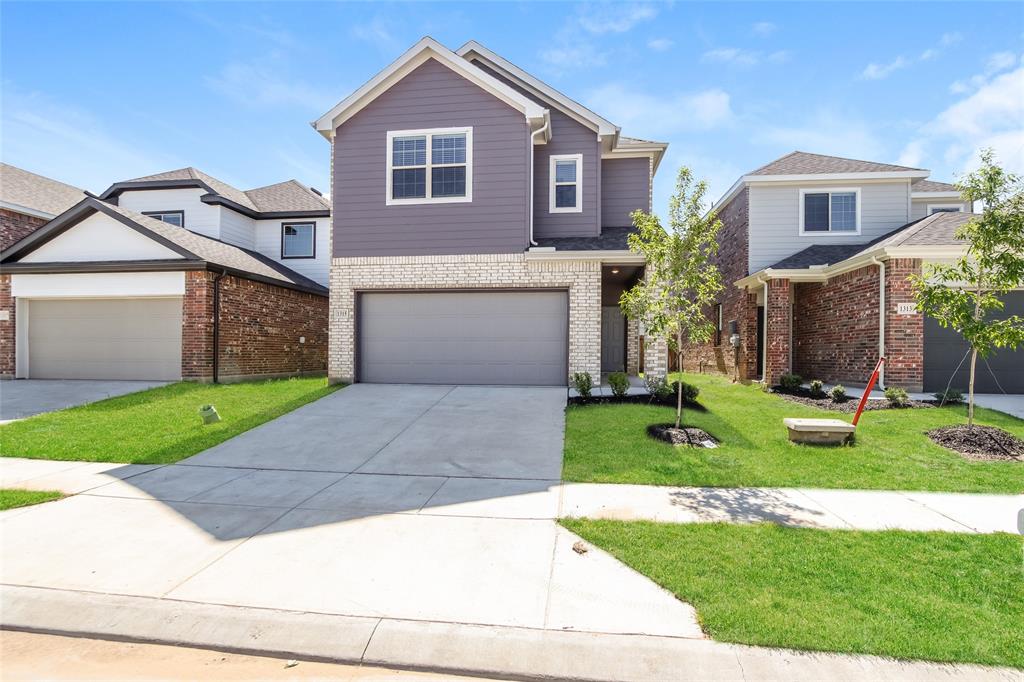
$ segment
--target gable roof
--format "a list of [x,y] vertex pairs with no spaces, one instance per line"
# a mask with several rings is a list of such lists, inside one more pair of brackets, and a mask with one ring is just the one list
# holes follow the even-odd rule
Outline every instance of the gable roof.
[[474,40],[470,40],[456,51],[457,55],[471,62],[477,59],[481,59],[518,82],[529,92],[539,99],[553,106],[591,127],[600,135],[618,135],[620,128],[603,117],[518,67]]
[[763,175],[801,175],[851,173],[885,173],[911,171],[927,172],[922,169],[811,153],[799,151],[793,151],[749,173],[750,176]]
[[531,130],[541,130],[550,118],[547,109],[454,53],[427,35],[401,56],[311,124],[314,128],[329,140],[333,138],[335,129],[428,59],[434,59],[524,114],[531,126]]
[[87,196],[85,190],[25,170],[6,163],[0,163],[0,208],[4,208],[17,212],[42,218],[51,218],[61,213]]
[[960,193],[956,186],[950,183],[928,180],[920,180],[913,183],[911,189],[913,194],[955,194],[959,196]]
[[137,189],[165,189],[187,187],[195,187],[206,190],[208,194],[200,198],[204,203],[223,204],[252,218],[304,217],[328,217],[330,212],[330,204],[326,199],[298,181],[291,180],[245,191],[236,188],[194,167],[188,167],[131,179],[113,184],[99,196],[105,200],[117,196],[123,191]]
[[[0,265],[6,272],[51,272],[65,270],[84,272],[118,269],[145,270],[165,270],[204,269],[223,270],[241,277],[326,296],[326,288],[261,254],[172,225],[131,210],[88,197],[35,232],[0,254]],[[158,261],[121,261],[98,263],[19,263],[20,259],[97,212],[102,213],[148,237],[177,253],[181,258]]]

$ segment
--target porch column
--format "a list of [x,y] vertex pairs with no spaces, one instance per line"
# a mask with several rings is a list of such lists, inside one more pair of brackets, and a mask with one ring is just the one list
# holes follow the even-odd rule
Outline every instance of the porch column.
[[[914,392],[923,390],[924,316],[915,310],[916,300],[913,289],[908,279],[911,274],[920,274],[922,269],[921,259],[892,259],[886,262],[886,289],[885,350],[886,360],[884,372],[886,385],[897,386]],[[900,312],[901,303],[906,308]]]
[[661,377],[666,377],[668,372],[668,348],[666,342],[662,339],[653,339],[645,336],[645,343],[644,364],[645,376],[649,375]]
[[764,376],[768,386],[777,385],[781,375],[791,372],[791,338],[792,334],[791,321],[791,288],[789,279],[773,279],[768,282],[767,300],[765,302],[765,318],[766,352]]
[[628,318],[626,320],[626,373],[630,375],[637,375],[639,372],[639,323],[635,320]]

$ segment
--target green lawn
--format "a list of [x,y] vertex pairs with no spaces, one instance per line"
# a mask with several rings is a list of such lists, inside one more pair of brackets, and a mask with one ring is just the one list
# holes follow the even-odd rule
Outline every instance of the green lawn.
[[563,525],[647,576],[696,608],[703,629],[716,640],[758,645],[882,655],[899,658],[965,662],[1024,667],[1024,581],[1021,576],[1022,538],[1006,534],[978,535],[931,532],[822,530],[790,528],[772,525],[678,524],[564,519]]
[[[871,411],[862,415],[854,444],[840,447],[797,445],[789,442],[782,421],[784,417],[829,417],[850,420],[853,416],[799,405],[760,390],[757,386],[733,385],[721,377],[686,374],[685,380],[701,387],[699,401],[708,411],[685,410],[684,423],[705,429],[722,441],[718,449],[679,448],[650,439],[644,431],[648,424],[675,421],[673,408],[638,404],[574,406],[567,408],[563,478],[573,481],[727,487],[750,486],[777,486],[1015,493],[1024,491],[1024,464],[1011,462],[973,462],[931,442],[924,432],[936,427],[966,421],[964,406],[929,409]],[[1024,420],[986,409],[976,409],[977,422],[994,425],[1024,437]]]
[[[230,384],[206,384],[182,382],[37,416],[0,426],[0,456],[133,463],[170,463],[197,453],[328,394],[341,386],[328,386],[325,378],[295,378]],[[197,410],[205,404],[213,404],[223,420],[218,423],[204,426]]]
[[58,491],[41,491],[14,489],[0,489],[0,511],[52,501],[64,497],[64,494]]

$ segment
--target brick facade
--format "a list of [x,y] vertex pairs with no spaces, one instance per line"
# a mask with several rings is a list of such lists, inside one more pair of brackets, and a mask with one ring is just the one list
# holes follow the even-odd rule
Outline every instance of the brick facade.
[[924,328],[923,315],[917,312],[900,316],[897,311],[899,303],[917,303],[908,277],[912,274],[920,274],[922,269],[921,261],[917,259],[892,259],[886,262],[886,329],[885,340],[886,362],[884,373],[886,385],[902,387],[909,391],[921,391],[923,386]]
[[788,279],[775,279],[768,282],[768,297],[765,303],[765,324],[767,340],[765,374],[766,383],[770,386],[777,385],[781,376],[791,371],[791,332],[792,288]]
[[16,336],[15,303],[12,296],[10,275],[0,275],[0,378],[13,378],[15,374],[15,342]]
[[[325,371],[328,345],[327,332],[328,302],[325,297],[232,276],[224,276],[220,281],[219,379],[227,382],[233,379],[317,374]],[[213,344],[214,272],[187,272],[185,297],[183,302],[182,378],[206,381],[213,377]]]
[[628,318],[626,320],[626,373],[630,375],[637,375],[640,371],[640,345],[639,324],[637,320]]
[[355,300],[357,291],[399,289],[480,289],[551,288],[568,290],[569,304],[569,346],[568,373],[588,371],[595,378],[600,376],[601,290],[601,264],[597,261],[527,260],[525,253],[505,254],[366,257],[336,258],[332,261],[330,280],[330,349],[328,363],[328,375],[332,381],[351,381],[355,374]]
[[49,219],[24,214],[9,210],[0,208],[0,252],[30,234],[43,225],[47,223]]

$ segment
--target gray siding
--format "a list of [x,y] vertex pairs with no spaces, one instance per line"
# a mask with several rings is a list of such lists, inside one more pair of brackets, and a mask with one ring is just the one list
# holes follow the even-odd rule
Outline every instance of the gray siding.
[[[356,256],[509,253],[525,250],[528,239],[529,130],[522,114],[436,61],[429,59],[337,129],[334,148],[334,218],[333,251],[335,257]],[[473,202],[386,206],[387,130],[473,126]]]
[[928,205],[960,205],[963,212],[971,212],[970,206],[970,202],[962,202],[955,199],[912,199],[911,219],[915,220],[928,216],[927,209]]
[[650,158],[628,158],[626,159],[607,159],[602,161],[601,186],[601,215],[602,227],[627,227],[632,225],[630,214],[637,209],[650,212]]
[[[905,182],[884,183],[843,182],[830,184],[806,183],[798,185],[774,186],[752,184],[749,189],[749,272],[756,272],[814,244],[840,244],[865,243],[909,222],[909,185]],[[822,188],[831,187],[859,187],[861,206],[861,233],[857,235],[799,235],[799,189]]]

